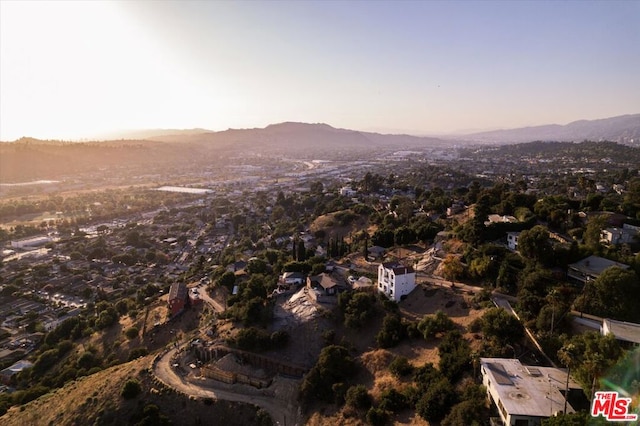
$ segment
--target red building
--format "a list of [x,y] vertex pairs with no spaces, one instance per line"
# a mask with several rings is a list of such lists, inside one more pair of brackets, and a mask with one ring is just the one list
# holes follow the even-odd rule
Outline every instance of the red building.
[[189,298],[187,288],[185,284],[180,282],[176,282],[171,285],[168,298],[168,304],[170,312],[170,316],[172,317],[180,313],[187,307]]

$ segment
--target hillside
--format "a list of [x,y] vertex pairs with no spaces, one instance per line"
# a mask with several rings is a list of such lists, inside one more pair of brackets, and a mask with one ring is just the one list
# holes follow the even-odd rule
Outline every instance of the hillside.
[[[146,424],[161,424],[159,418],[164,415],[173,424],[200,424],[204,425],[221,424],[228,426],[243,426],[249,424],[260,424],[256,408],[248,405],[221,401],[208,401],[196,400],[165,390],[154,382],[147,370],[151,362],[152,355],[110,368],[92,375],[83,377],[66,385],[23,406],[10,409],[2,418],[2,424],[7,426],[40,425],[52,424],[61,425],[113,425],[134,424],[146,417],[152,422]],[[125,383],[130,379],[137,379],[142,386],[142,392],[135,398],[126,401],[120,394]],[[153,417],[153,408],[147,408],[147,414],[144,408],[152,404],[159,408],[159,415]]]
[[605,140],[632,145],[640,146],[640,113],[595,120],[581,120],[562,125],[555,124],[485,132],[470,134],[461,137],[466,140],[487,143],[512,143],[538,141],[580,141],[587,140],[596,141]]

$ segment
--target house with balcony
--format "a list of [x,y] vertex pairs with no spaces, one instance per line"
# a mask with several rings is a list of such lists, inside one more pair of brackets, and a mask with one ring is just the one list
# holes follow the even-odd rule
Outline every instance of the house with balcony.
[[381,263],[378,268],[378,281],[377,285],[378,291],[382,293],[388,298],[397,302],[401,300],[403,296],[408,295],[416,286],[416,274],[413,268],[397,262]]

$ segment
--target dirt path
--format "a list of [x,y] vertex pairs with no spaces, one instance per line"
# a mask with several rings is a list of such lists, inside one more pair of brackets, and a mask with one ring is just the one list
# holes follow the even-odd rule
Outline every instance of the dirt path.
[[190,379],[179,376],[171,367],[171,360],[180,348],[174,348],[163,355],[157,362],[154,368],[154,373],[158,379],[168,386],[190,396],[202,398],[211,398],[256,405],[269,413],[276,425],[302,425],[302,417],[299,411],[296,398],[298,381],[281,377],[277,377],[269,388],[259,390],[248,386],[240,385],[228,385],[207,379],[202,379],[200,383],[195,383]]

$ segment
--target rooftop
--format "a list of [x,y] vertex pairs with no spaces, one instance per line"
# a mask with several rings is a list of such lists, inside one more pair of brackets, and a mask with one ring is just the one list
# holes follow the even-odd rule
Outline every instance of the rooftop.
[[614,336],[619,340],[640,344],[640,324],[626,322],[609,319],[603,319],[602,331],[604,335],[605,332],[615,335]]
[[181,282],[175,282],[171,285],[169,293],[169,300],[180,299],[184,299],[186,298],[188,294],[187,292],[187,288],[185,284]]
[[401,275],[413,273],[415,272],[412,266],[406,266],[398,262],[388,262],[386,263],[382,263],[382,266],[386,269],[393,270],[394,274],[397,275]]
[[615,266],[625,269],[629,268],[629,265],[617,262],[604,258],[597,256],[593,255],[574,263],[569,265],[569,268],[577,270],[584,274],[595,276],[600,275],[602,272],[610,267]]
[[[518,415],[534,417],[551,417],[558,411],[563,412],[565,402],[564,393],[567,377],[566,370],[556,368],[524,365],[517,359],[495,358],[481,358],[483,375],[488,375],[492,388],[496,390],[500,400],[506,411],[512,415]],[[570,378],[569,383],[569,389],[581,389],[579,385]],[[575,412],[574,408],[568,403],[567,412]]]

